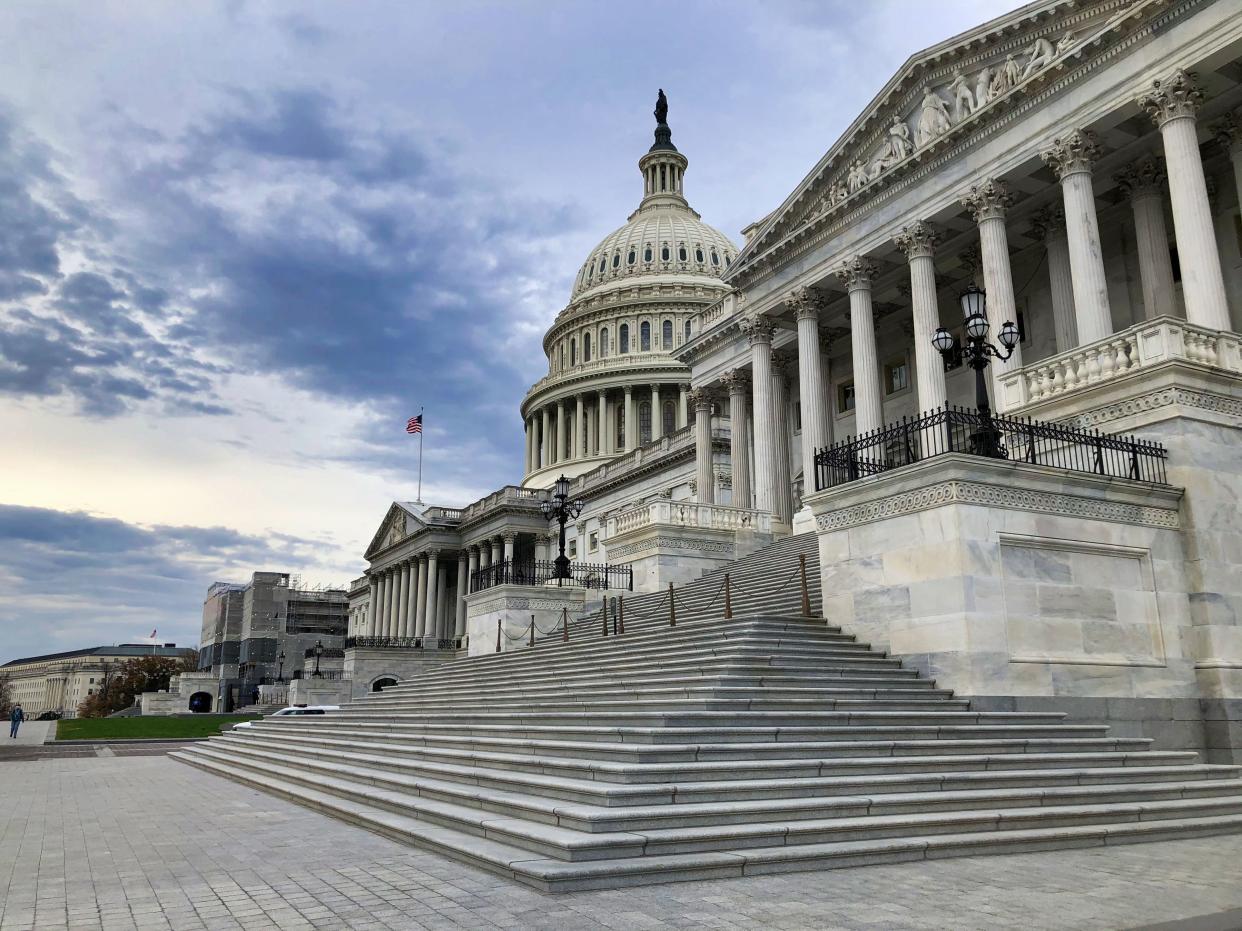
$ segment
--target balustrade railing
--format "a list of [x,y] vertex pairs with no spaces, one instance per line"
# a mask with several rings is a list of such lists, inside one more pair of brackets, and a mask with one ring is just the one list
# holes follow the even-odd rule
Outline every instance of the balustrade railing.
[[948,406],[930,411],[919,418],[909,418],[822,449],[815,454],[817,489],[821,490],[948,453],[986,454],[998,445],[1001,458],[1068,470],[1161,484],[1166,483],[1166,450],[1161,444],[1128,436],[1113,436],[1025,418],[1000,415],[982,417],[977,410]]
[[1198,326],[1179,318],[1165,316],[1142,322],[1103,339],[1024,366],[998,376],[998,383],[1002,409],[1008,410],[1074,392],[1086,387],[1108,382],[1171,360],[1180,360],[1242,373],[1242,337],[1235,333],[1218,331]]
[[633,585],[632,567],[601,564],[571,563],[569,568],[570,579],[560,580],[555,577],[555,562],[539,560],[504,560],[490,566],[477,570],[471,577],[471,592],[478,591],[500,585],[525,585],[536,586],[564,584],[593,589],[632,590]]
[[463,641],[459,638],[435,638],[368,636],[355,636],[346,638],[346,648],[385,649],[460,649]]
[[686,501],[657,500],[645,503],[610,518],[607,525],[607,538],[655,525],[667,525],[731,531],[742,530],[754,530],[760,532],[770,532],[772,515],[767,512],[752,509]]

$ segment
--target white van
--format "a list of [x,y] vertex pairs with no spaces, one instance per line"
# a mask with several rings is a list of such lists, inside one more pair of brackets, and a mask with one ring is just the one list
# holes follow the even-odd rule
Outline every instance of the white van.
[[[322,715],[329,711],[338,711],[340,706],[332,705],[318,705],[314,706],[288,706],[265,717],[316,715]],[[243,721],[234,725],[232,729],[248,728],[253,725],[255,721]]]

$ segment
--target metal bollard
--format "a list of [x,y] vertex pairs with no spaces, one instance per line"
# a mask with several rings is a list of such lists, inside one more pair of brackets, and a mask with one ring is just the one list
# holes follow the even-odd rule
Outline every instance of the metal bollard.
[[725,598],[724,611],[724,619],[732,619],[731,593],[730,584],[730,576],[726,572],[724,580],[724,594]]
[[624,601],[623,603],[624,594],[618,596],[617,602],[616,623],[615,634],[624,634]]
[[807,576],[807,564],[805,554],[799,554],[801,580],[802,612],[803,616],[808,618],[812,616]]
[[567,608],[563,607],[563,616],[562,620],[563,626],[563,642],[567,642],[569,640],[569,636],[567,618]]
[[674,592],[674,587],[671,581],[668,588],[669,594],[670,626],[671,627],[676,625],[675,605]]
[[501,652],[501,628],[502,622],[498,617],[497,623],[496,646],[495,652]]
[[532,613],[529,634],[529,646],[532,647],[535,645],[535,617]]
[[601,609],[602,636],[606,638],[608,635],[608,597],[605,593],[602,604]]

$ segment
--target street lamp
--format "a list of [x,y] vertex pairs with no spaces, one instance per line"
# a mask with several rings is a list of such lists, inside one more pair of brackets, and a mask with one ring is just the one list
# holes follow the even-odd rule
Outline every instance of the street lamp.
[[320,659],[323,652],[322,640],[317,640],[313,650],[315,660],[315,664],[312,677],[322,677],[320,670]]
[[283,683],[283,664],[285,660],[285,653],[282,649],[277,657],[278,661],[278,672],[277,683]]
[[976,404],[980,422],[979,429],[971,435],[971,451],[976,454],[993,458],[1008,458],[992,418],[984,372],[989,364],[988,356],[1004,361],[1010,358],[1020,338],[1019,330],[1011,320],[1003,323],[996,337],[1004,351],[986,341],[990,325],[986,315],[986,294],[972,284],[960,296],[961,306],[965,317],[964,330],[966,341],[964,346],[943,327],[938,328],[932,337],[932,343],[948,364],[959,364],[963,361],[975,370]]
[[566,554],[566,522],[578,518],[584,507],[584,501],[580,498],[571,501],[569,497],[570,485],[569,480],[563,475],[555,482],[553,494],[540,502],[540,510],[546,519],[555,520],[559,523],[559,554],[555,560],[553,578],[557,580],[559,585],[566,579],[572,578],[570,571],[570,561]]

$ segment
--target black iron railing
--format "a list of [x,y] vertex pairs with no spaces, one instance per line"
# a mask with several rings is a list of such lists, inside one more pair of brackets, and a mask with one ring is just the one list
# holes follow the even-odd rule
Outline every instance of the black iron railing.
[[[320,654],[321,658],[342,658],[344,655],[344,650],[341,648],[331,648],[325,647]],[[304,654],[304,658],[309,659],[315,657],[315,647],[305,648]]]
[[345,645],[346,649],[355,648],[382,649],[460,649],[462,645],[461,639],[447,638],[438,639],[434,638],[391,637],[383,636],[352,636],[346,638]]
[[816,488],[822,490],[947,453],[977,454],[988,446],[984,439],[988,430],[999,436],[1002,458],[1070,470],[1165,485],[1167,452],[1161,444],[1128,436],[1115,436],[1027,419],[1000,415],[981,416],[976,409],[945,406],[915,418],[908,418],[816,451]]
[[[506,560],[476,571],[471,577],[471,592],[503,584],[539,586],[560,581],[555,578],[555,564],[551,561],[521,560]],[[569,569],[571,578],[564,583],[593,589],[633,591],[633,577],[632,568],[628,566],[611,566],[604,564],[571,563]]]

